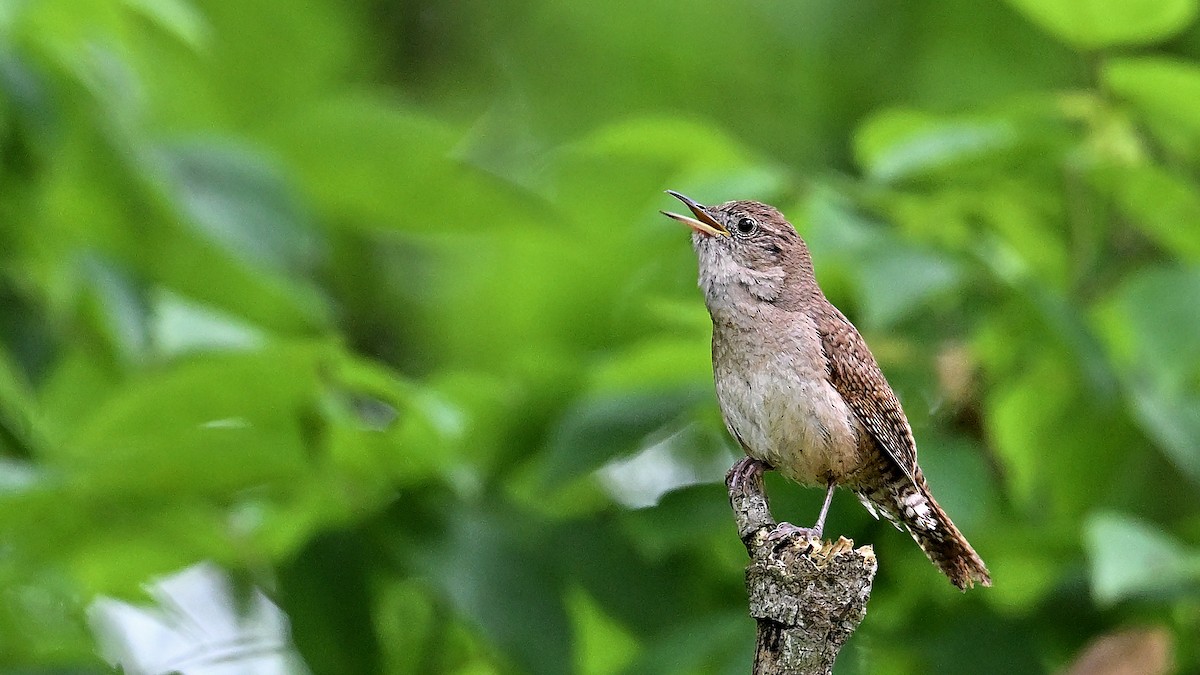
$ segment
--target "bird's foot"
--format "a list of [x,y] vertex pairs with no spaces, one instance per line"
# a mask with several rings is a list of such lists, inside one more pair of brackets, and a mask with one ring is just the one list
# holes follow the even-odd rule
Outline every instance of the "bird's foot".
[[743,492],[748,484],[752,482],[759,486],[758,492],[761,492],[761,488],[763,473],[771,467],[767,463],[748,457],[743,457],[728,472],[726,478],[726,485],[730,492]]
[[770,468],[766,463],[744,456],[729,471],[726,476],[726,483],[731,506],[737,523],[739,536],[749,548],[749,538],[757,531],[775,526],[775,522],[771,515],[767,498],[764,489],[763,472]]
[[814,528],[808,528],[797,526],[787,522],[779,522],[767,536],[767,541],[775,545],[779,545],[793,538],[800,538],[807,542],[815,540],[820,540],[822,536],[821,530]]

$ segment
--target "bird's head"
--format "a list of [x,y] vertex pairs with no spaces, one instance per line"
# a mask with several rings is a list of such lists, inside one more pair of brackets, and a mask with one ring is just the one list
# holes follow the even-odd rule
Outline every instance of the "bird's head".
[[[811,278],[811,263],[805,243],[778,209],[756,201],[731,201],[707,207],[678,192],[667,191],[687,206],[694,217],[663,211],[664,215],[688,225],[693,230],[692,242],[698,258],[700,286],[705,290],[711,309],[713,301],[747,292],[758,300],[777,301],[788,286]],[[794,274],[801,277],[788,281]]]

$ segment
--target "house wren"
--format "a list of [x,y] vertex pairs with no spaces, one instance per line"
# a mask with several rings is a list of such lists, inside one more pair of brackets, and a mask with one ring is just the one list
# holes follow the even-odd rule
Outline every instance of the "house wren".
[[695,218],[668,212],[663,213],[690,226],[699,265],[699,281],[713,324],[712,352],[716,390],[725,424],[747,455],[732,471],[734,482],[772,467],[799,484],[827,487],[824,504],[813,529],[781,523],[774,536],[795,530],[819,538],[835,486],[851,489],[874,517],[882,515],[912,536],[931,561],[959,588],[992,584],[985,564],[934,499],[917,461],[914,436],[899,402],[856,328],[829,302],[817,284],[808,247],[792,226],[776,208],[752,201],[733,201],[708,208],[681,194],[668,191],[688,206]]

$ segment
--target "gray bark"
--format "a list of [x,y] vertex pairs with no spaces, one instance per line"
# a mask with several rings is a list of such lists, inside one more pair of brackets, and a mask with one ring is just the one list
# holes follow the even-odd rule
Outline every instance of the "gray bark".
[[760,478],[745,481],[728,492],[740,535],[750,556],[746,577],[750,614],[757,622],[757,645],[753,670],[754,675],[807,674],[830,674],[839,651],[863,619],[878,561],[869,545],[856,549],[850,540],[840,537],[836,542],[809,540],[801,533],[790,533],[774,539],[768,538],[775,525]]

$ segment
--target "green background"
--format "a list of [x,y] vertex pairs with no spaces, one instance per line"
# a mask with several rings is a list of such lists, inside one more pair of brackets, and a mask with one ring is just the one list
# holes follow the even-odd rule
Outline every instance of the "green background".
[[[1146,628],[1166,642],[1179,672],[1200,671],[1200,34],[1196,0],[671,2],[226,0],[0,0],[0,668],[7,672],[105,672],[88,608],[100,596],[149,605],[148,583],[206,559],[221,565],[240,594],[258,587],[287,613],[295,653],[316,673],[740,673],[749,670],[753,635],[741,582],[744,562],[720,480],[735,456],[712,395],[706,316],[684,227],[660,217],[670,187],[708,203],[750,197],[781,206],[810,244],[825,292],[858,325],[905,405],[933,491],[990,566],[996,587],[958,594],[905,537],[839,493],[826,531],[874,545],[881,564],[866,620],[839,661],[839,673],[1050,672],[1067,666],[1092,641],[1125,628]],[[776,516],[804,524],[815,516],[822,494],[770,479]]]

